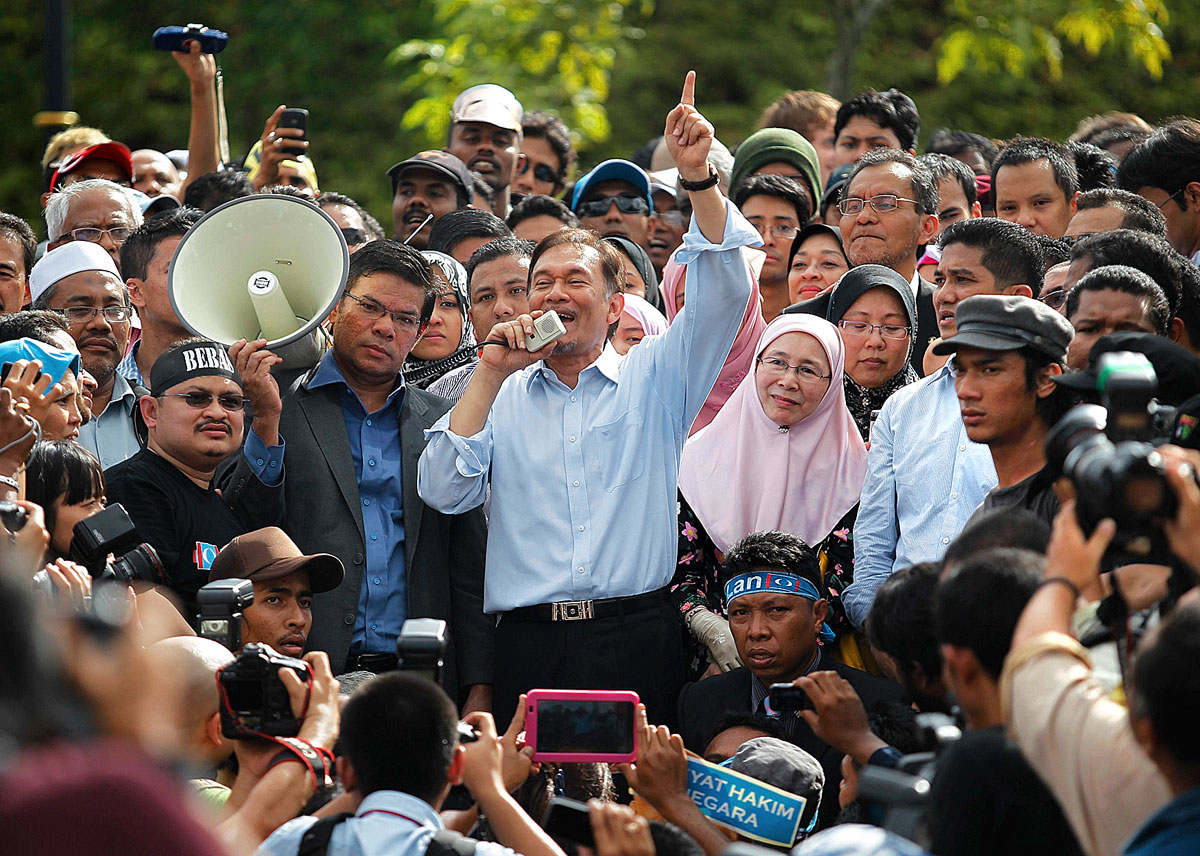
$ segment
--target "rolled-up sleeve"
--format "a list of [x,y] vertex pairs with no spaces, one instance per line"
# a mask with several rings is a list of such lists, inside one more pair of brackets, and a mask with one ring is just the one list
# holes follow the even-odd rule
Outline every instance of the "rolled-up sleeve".
[[482,504],[485,498],[493,449],[493,425],[490,413],[482,430],[473,436],[463,437],[456,434],[450,429],[451,410],[440,418],[425,434],[427,444],[419,459],[417,479],[418,495],[432,508],[445,514],[460,514]]
[[842,603],[851,622],[860,629],[864,626],[875,598],[875,594],[892,572],[899,532],[896,510],[896,487],[893,456],[894,440],[891,418],[893,411],[888,401],[884,406],[872,429],[867,472],[861,493],[859,509],[854,529],[854,580],[842,593]]

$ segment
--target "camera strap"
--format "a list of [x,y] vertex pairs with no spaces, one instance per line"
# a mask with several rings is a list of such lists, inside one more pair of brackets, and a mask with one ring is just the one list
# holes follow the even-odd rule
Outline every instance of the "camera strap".
[[308,770],[316,790],[332,785],[333,756],[330,751],[297,737],[272,737],[260,734],[284,748],[270,760],[267,766],[267,771],[279,763],[299,760]]

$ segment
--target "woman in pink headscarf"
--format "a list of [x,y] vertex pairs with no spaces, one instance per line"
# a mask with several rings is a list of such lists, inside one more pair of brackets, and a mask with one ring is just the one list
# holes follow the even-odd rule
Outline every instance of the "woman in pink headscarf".
[[[743,321],[730,352],[707,399],[688,434],[693,435],[711,422],[750,371],[754,358],[754,348],[767,326],[761,311],[761,299],[757,279],[765,256],[760,252],[748,249],[743,252],[756,254],[752,265],[755,275],[752,293],[744,312]],[[686,267],[677,263],[673,253],[663,270],[663,281],[660,287],[668,322],[672,322],[683,307]]]
[[829,623],[839,634],[849,628],[837,596],[852,579],[853,553],[851,534],[867,463],[867,451],[844,398],[844,347],[835,325],[813,315],[790,314],[777,317],[760,336],[752,353],[753,367],[709,425],[688,440],[683,450],[679,478],[680,504],[680,551],[672,594],[699,647],[723,670],[737,666],[737,657],[723,612],[717,575],[724,552],[746,534],[763,531],[783,531],[799,537],[821,554],[825,586],[831,605]]
[[617,328],[611,340],[612,346],[619,354],[624,355],[633,347],[647,337],[660,335],[666,332],[669,323],[662,313],[645,299],[627,291],[624,295],[624,308],[617,324]]

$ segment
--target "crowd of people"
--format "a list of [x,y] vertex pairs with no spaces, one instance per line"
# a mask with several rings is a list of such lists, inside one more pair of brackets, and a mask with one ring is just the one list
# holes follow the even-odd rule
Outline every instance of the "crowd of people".
[[[579,167],[568,127],[494,83],[472,86],[455,99],[445,148],[405,154],[386,174],[394,199],[388,228],[348,196],[322,188],[304,129],[281,125],[281,104],[243,160],[221,162],[213,59],[195,42],[175,57],[191,85],[192,123],[185,151],[135,150],[89,126],[57,133],[44,155],[43,225],[0,214],[0,610],[8,654],[0,689],[0,815],[12,852],[343,854],[717,856],[736,839],[802,854],[1191,853],[1200,843],[1199,711],[1200,421],[1200,122],[1182,117],[1154,127],[1130,112],[1084,118],[1068,142],[938,129],[918,157],[918,106],[899,90],[861,92],[842,104],[822,92],[789,92],[763,113],[760,129],[727,148],[702,110],[703,79],[690,72],[661,132],[627,158]],[[210,211],[264,195],[289,196],[322,211],[348,247],[349,267],[314,360],[296,371],[255,334],[227,343],[197,336],[174,296],[173,257]],[[535,761],[526,737],[526,694],[533,689],[636,691],[636,757],[626,763]],[[711,767],[803,805],[787,841],[756,833],[732,792],[701,797],[696,782]],[[437,619],[446,630],[440,666],[423,674],[405,654],[410,619]],[[587,834],[542,823],[554,796],[589,801]],[[541,349],[530,339],[553,311],[562,329]]]

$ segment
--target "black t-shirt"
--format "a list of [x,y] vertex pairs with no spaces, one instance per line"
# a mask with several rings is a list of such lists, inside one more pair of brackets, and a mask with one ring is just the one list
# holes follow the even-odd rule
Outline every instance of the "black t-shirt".
[[149,449],[144,449],[137,454],[105,471],[107,500],[122,504],[135,524],[142,539],[154,547],[163,563],[169,586],[183,599],[190,620],[194,618],[196,593],[208,580],[208,570],[218,550],[246,529],[236,514],[214,490],[201,488],[169,462]]
[[1027,509],[1051,525],[1060,508],[1059,501],[1053,489],[1054,475],[1048,466],[1021,481],[1005,488],[995,487],[990,491],[979,508],[968,521],[968,524],[990,509],[1015,506]]
[[957,742],[946,748],[937,761],[927,819],[930,835],[930,851],[937,856],[979,856],[1020,854],[1024,856],[1072,856],[1083,853],[1058,804],[1016,747],[1006,737],[1001,726],[966,732]]

